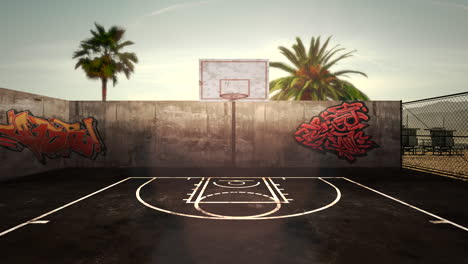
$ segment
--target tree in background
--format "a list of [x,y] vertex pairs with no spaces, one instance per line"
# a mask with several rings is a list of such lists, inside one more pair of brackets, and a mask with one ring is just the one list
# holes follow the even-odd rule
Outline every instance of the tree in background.
[[276,79],[270,82],[270,91],[272,100],[369,100],[368,97],[351,83],[339,78],[342,77],[349,77],[345,74],[355,73],[367,77],[367,75],[361,72],[352,70],[344,70],[331,72],[331,67],[341,60],[352,56],[353,51],[344,54],[334,58],[337,53],[344,50],[344,48],[338,48],[339,45],[327,50],[331,35],[321,47],[320,37],[311,39],[309,50],[306,50],[300,38],[296,38],[297,43],[292,46],[293,51],[281,46],[279,48],[281,52],[294,66],[293,67],[281,62],[271,62],[270,67],[278,68],[290,73],[290,76]]
[[75,69],[81,67],[89,79],[100,79],[102,84],[102,101],[106,101],[107,93],[107,81],[112,78],[113,86],[115,86],[118,81],[117,74],[123,72],[128,80],[131,73],[134,72],[134,63],[138,63],[138,59],[135,53],[121,52],[121,49],[127,46],[134,44],[132,41],[127,41],[121,42],[124,34],[125,30],[116,26],[112,26],[107,32],[102,25],[95,23],[96,30],[90,30],[92,37],[80,42],[80,47],[73,55],[73,59],[79,58],[75,66]]

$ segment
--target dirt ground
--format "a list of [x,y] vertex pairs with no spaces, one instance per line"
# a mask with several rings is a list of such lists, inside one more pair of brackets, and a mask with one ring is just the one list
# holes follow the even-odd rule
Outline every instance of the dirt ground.
[[443,171],[447,172],[452,173],[458,177],[464,178],[468,179],[468,150],[464,150],[464,156],[444,156],[428,154],[424,155],[403,155],[402,158],[403,165],[409,166],[420,167],[426,169],[439,171]]

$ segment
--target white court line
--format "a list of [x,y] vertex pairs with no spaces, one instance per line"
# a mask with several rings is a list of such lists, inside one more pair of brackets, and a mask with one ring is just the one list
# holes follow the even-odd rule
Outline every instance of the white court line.
[[359,186],[374,192],[383,196],[390,199],[400,203],[414,209],[431,216],[452,225],[461,229],[468,232],[468,228],[460,225],[441,217],[424,210],[412,205],[388,195],[371,188],[354,181],[347,178],[342,178],[344,179]]
[[45,224],[49,223],[49,220],[39,220],[35,221],[31,221],[30,224]]
[[284,196],[280,189],[276,186],[280,185],[275,183],[274,182],[270,177],[269,180],[273,185],[280,195],[282,197],[283,201],[286,201],[284,202],[289,203],[288,199]]
[[194,215],[183,213],[176,212],[156,207],[146,202],[141,198],[140,193],[142,188],[151,182],[155,180],[153,177],[152,179],[141,185],[137,190],[135,194],[139,202],[147,207],[160,212],[181,216],[202,219],[230,220],[256,220],[277,219],[286,218],[300,216],[315,213],[329,208],[335,205],[341,198],[341,192],[337,187],[323,179],[319,178],[322,181],[334,188],[336,192],[336,197],[334,201],[322,207],[312,210],[304,212],[288,215],[275,216],[259,217],[236,217],[230,218],[220,217],[216,217],[200,215]]
[[0,233],[0,237],[20,228],[38,220],[49,215],[61,210],[65,208],[81,201],[90,197],[94,195],[110,188],[121,183],[130,179],[131,178],[127,178],[123,180],[106,187],[95,192],[85,196],[81,198],[67,204],[37,217],[16,226]]
[[[200,201],[199,204],[255,204],[259,203],[270,204],[275,204],[278,202],[272,201]],[[213,195],[208,195],[205,197],[209,197]]]
[[[343,179],[343,177],[288,177],[285,179]],[[219,177],[209,177],[212,179],[222,178],[229,179],[233,178],[234,179],[240,178],[241,179],[260,179],[264,177],[233,177],[221,176]],[[157,177],[159,179],[187,179],[187,177]],[[147,176],[149,177],[130,177],[128,178],[143,179],[150,179],[157,178],[155,177],[151,177]],[[285,177],[269,177],[267,178],[278,179],[282,179]],[[191,179],[197,179],[204,178],[206,177],[191,177]]]
[[219,187],[226,188],[237,188],[235,189],[242,188],[250,188],[258,186],[260,183],[261,182],[257,182],[255,185],[241,186],[230,186],[220,185],[215,182],[213,182],[214,185]]
[[206,188],[208,184],[211,179],[211,177],[206,180],[204,185],[202,189],[197,197],[197,200],[196,198],[195,203],[199,203],[203,194],[204,193]]
[[[279,198],[277,196],[270,186],[265,178],[262,178],[269,190],[272,195],[273,195],[275,203],[276,202],[280,202]],[[289,203],[287,200],[286,203]]]
[[335,189],[337,195],[334,201],[320,208],[300,213],[292,214],[288,215],[274,216],[258,218],[261,219],[276,219],[293,217],[305,215],[318,212],[324,210],[333,206],[341,199],[341,193],[339,189],[335,186],[329,182],[323,179],[319,178],[319,179],[329,185]]
[[194,195],[197,191],[204,179],[203,177],[198,184],[194,184],[197,186],[191,194],[189,194],[190,196],[186,203],[190,203],[190,202]]
[[443,220],[430,220],[429,222],[433,223],[434,224],[442,224],[449,223],[447,221]]

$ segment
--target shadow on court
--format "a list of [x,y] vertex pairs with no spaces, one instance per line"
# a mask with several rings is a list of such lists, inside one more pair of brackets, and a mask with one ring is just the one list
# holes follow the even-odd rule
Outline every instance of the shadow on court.
[[[0,183],[0,239],[1,263],[462,263],[466,257],[468,217],[465,204],[468,200],[467,182],[410,171],[374,170],[344,171],[321,169],[265,169],[261,170],[225,169],[141,169],[68,169],[40,174]],[[241,219],[247,215],[260,215],[268,219]],[[43,215],[34,222],[27,222]]]

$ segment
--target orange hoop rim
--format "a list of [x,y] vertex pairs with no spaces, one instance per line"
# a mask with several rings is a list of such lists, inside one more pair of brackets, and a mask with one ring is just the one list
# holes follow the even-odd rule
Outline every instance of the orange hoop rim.
[[248,97],[248,95],[247,94],[239,93],[223,93],[225,94],[220,94],[220,98],[221,97],[225,99],[228,99],[233,100],[242,99]]

